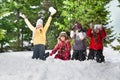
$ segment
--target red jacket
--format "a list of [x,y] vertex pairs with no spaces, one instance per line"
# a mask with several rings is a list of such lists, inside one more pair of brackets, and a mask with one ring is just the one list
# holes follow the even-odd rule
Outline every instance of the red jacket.
[[89,28],[87,32],[87,36],[90,37],[90,44],[89,49],[100,50],[104,49],[103,48],[103,39],[105,38],[106,34],[105,30],[104,29],[103,27],[102,30],[99,31],[99,33],[96,33],[96,38],[93,32],[92,33],[92,29]]
[[57,52],[57,55],[56,53],[55,58],[58,58],[64,60],[69,60],[70,58],[70,49],[71,51],[70,41],[68,40],[66,41],[59,41],[54,48],[50,54],[50,56],[51,56]]

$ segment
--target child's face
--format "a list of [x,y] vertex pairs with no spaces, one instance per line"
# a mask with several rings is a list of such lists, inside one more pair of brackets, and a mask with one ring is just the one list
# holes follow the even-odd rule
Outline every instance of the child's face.
[[37,25],[36,28],[38,29],[42,29],[42,25]]
[[59,38],[63,41],[65,41],[65,37],[63,36],[62,36]]
[[99,33],[99,29],[96,29],[95,32],[98,33]]

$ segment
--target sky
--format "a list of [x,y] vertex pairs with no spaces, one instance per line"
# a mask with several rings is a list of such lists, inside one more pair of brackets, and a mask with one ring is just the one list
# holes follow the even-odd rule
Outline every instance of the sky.
[[115,33],[118,33],[116,34],[120,33],[120,7],[117,6],[120,4],[117,0],[112,0],[114,1],[111,1],[109,5],[110,5],[109,11],[110,10],[111,11],[110,16],[111,14],[111,18],[110,18],[112,21],[113,22],[109,24],[113,26],[114,26]]

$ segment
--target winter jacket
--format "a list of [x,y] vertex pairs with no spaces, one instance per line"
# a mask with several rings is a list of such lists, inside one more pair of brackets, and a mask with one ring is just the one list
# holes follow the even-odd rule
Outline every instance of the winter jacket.
[[52,18],[51,16],[50,16],[47,21],[47,22],[43,28],[41,29],[37,29],[31,25],[31,24],[26,18],[25,21],[27,24],[27,25],[30,29],[30,30],[34,32],[33,43],[34,45],[41,44],[45,45],[46,43],[46,33],[50,25]]
[[71,38],[74,38],[73,50],[86,50],[86,38],[85,40],[86,36],[86,33],[82,31],[78,32],[77,31],[75,32],[71,31],[71,35],[70,33]]
[[55,59],[56,58],[64,60],[69,60],[70,58],[70,49],[71,51],[70,41],[68,40],[64,41],[60,41],[56,44],[54,48],[50,54],[50,56],[51,56],[57,52],[57,54],[55,55]]
[[103,48],[103,39],[105,38],[106,34],[105,30],[104,29],[103,27],[102,30],[99,31],[99,33],[95,33],[92,31],[93,30],[89,28],[87,32],[87,35],[90,39],[90,44],[89,49],[98,50],[102,50]]

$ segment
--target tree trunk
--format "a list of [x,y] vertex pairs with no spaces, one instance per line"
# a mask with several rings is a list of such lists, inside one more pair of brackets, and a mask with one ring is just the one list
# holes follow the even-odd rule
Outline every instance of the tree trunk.
[[4,52],[3,49],[3,44],[1,42],[0,47],[0,52]]

